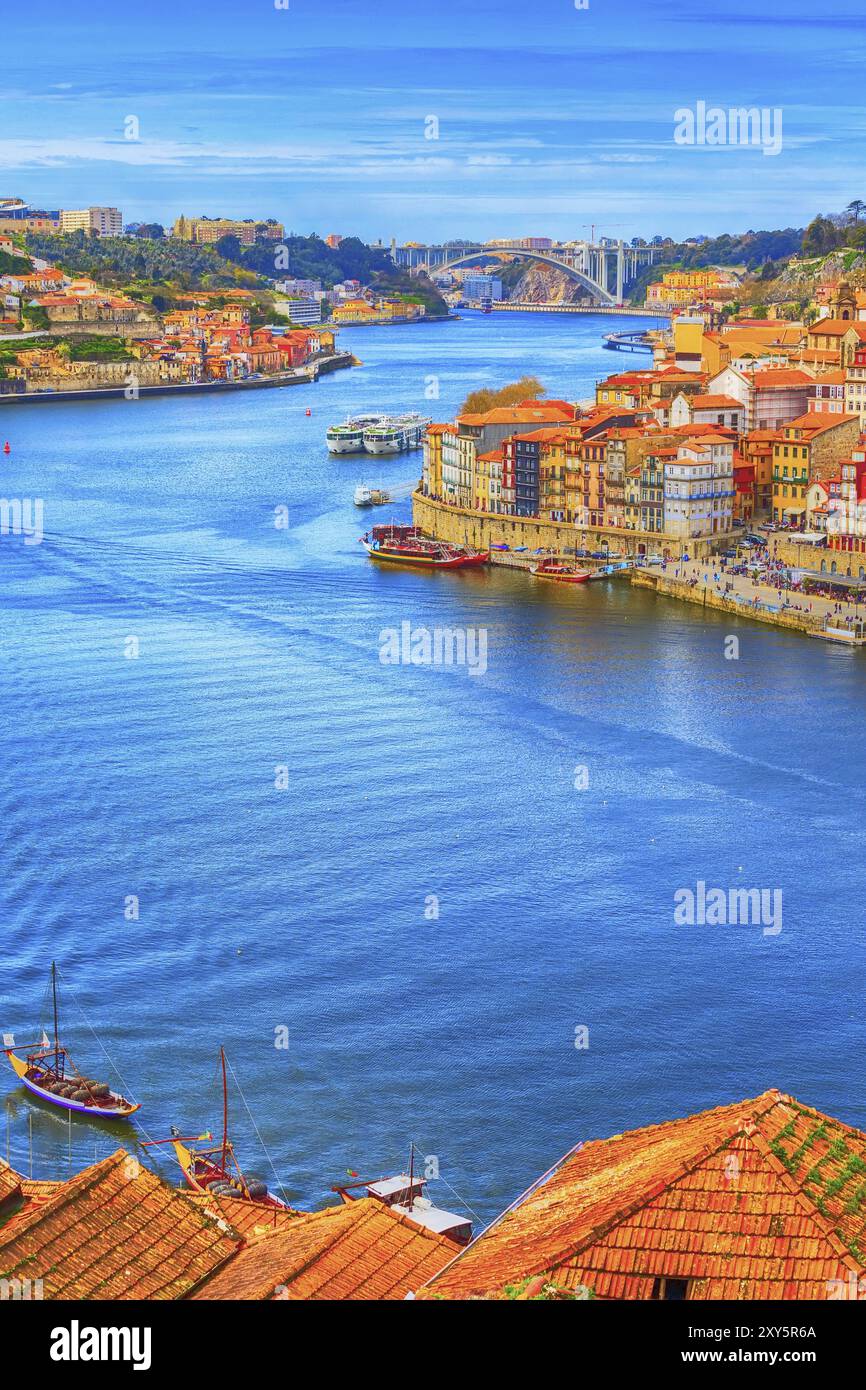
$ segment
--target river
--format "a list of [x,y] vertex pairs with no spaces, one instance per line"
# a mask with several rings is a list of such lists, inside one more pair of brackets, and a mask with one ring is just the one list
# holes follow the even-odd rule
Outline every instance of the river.
[[[248,1105],[230,1088],[231,1133],[246,1167],[272,1180],[252,1119],[292,1202],[314,1208],[350,1170],[377,1175],[404,1165],[411,1139],[444,1177],[431,1195],[488,1221],[572,1144],[739,1099],[774,1086],[864,1128],[864,655],[679,604],[617,582],[568,593],[504,571],[428,574],[375,568],[357,542],[368,516],[351,505],[356,482],[405,484],[419,473],[419,455],[381,460],[333,459],[324,448],[325,427],[354,409],[418,409],[447,420],[471,388],[534,373],[553,397],[588,398],[596,377],[643,360],[602,350],[601,333],[645,324],[600,316],[495,314],[439,324],[346,330],[340,338],[364,363],[307,387],[178,400],[168,398],[7,408],[0,416],[5,496],[44,498],[44,543],[2,537],[0,885],[4,939],[0,1026],[27,1041],[42,1021],[50,960],[61,968],[62,1034],[90,1076],[106,1071],[91,1026],[137,1099],[144,1136],[219,1128],[218,1047],[223,1043]],[[115,1148],[125,1134],[29,1105],[7,1072],[5,1153],[39,1176],[63,1176]],[[487,633],[487,671],[381,663],[381,631],[458,625]],[[780,892],[782,927],[678,925],[674,895],[699,883]]]

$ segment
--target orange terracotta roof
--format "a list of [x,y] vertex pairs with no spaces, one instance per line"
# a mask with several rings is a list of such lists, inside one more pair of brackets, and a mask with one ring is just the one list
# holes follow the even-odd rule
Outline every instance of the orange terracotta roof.
[[690,402],[693,409],[705,409],[744,410],[745,408],[740,401],[730,396],[711,394],[707,395],[696,395],[692,397]]
[[574,419],[574,408],[570,406],[567,412],[563,407],[542,405],[532,407],[497,407],[482,413],[465,413],[458,416],[458,423],[473,425],[502,424],[555,423]]
[[185,1197],[120,1149],[110,1157],[89,1167],[69,1181],[58,1185],[54,1194],[25,1208],[12,1222],[0,1227],[0,1277],[41,1278],[46,1299],[174,1299],[185,1294],[233,1254],[238,1243]]
[[505,1296],[505,1288],[540,1275],[565,1288],[590,1287],[599,1298],[650,1299],[658,1277],[691,1280],[690,1299],[828,1299],[832,1280],[861,1276],[866,1266],[866,1135],[773,1090],[755,1099],[589,1143],[564,1158],[551,1176],[477,1239],[430,1286],[424,1295],[455,1298]]
[[810,411],[787,422],[782,428],[782,433],[791,429],[799,429],[812,435],[825,432],[836,427],[841,424],[859,420],[858,416],[853,414]]
[[557,442],[564,442],[568,439],[574,437],[551,425],[534,431],[518,433],[514,437],[521,440],[528,440],[552,443]]
[[15,1195],[20,1193],[22,1180],[18,1173],[0,1161],[0,1205]]
[[802,385],[813,385],[814,377],[802,369],[796,368],[767,368],[748,373],[748,378],[751,384],[757,389],[763,390]]
[[866,324],[861,321],[825,318],[815,321],[809,329],[810,336],[815,335],[831,336],[840,338],[853,328],[861,340],[866,339]]
[[235,1257],[191,1296],[198,1300],[397,1300],[416,1290],[453,1259],[458,1248],[453,1242],[427,1231],[373,1198],[363,1198],[347,1204],[296,1217],[283,1230],[251,1238]]
[[241,1236],[246,1237],[265,1234],[277,1230],[306,1215],[293,1209],[270,1207],[233,1197],[216,1197],[212,1195],[190,1191],[185,1194],[194,1206],[217,1221],[223,1221]]

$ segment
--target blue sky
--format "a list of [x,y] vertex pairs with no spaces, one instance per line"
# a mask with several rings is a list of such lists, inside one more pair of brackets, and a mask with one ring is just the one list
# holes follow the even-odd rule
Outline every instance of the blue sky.
[[[418,240],[534,234],[581,238],[591,226],[611,236],[706,233],[803,224],[817,211],[837,210],[866,192],[864,160],[866,35],[862,0],[732,0],[717,9],[700,0],[593,0],[581,11],[572,0],[295,0],[280,10],[272,0],[148,0],[127,4],[46,0],[5,7],[0,85],[0,191],[48,207],[114,204],[130,219],[170,222],[178,213],[277,216],[290,230]],[[774,159],[755,148],[689,148],[673,143],[674,111],[700,102],[782,109],[785,145]],[[123,138],[128,115],[139,119],[139,141]],[[439,119],[438,140],[424,138],[429,116]]]

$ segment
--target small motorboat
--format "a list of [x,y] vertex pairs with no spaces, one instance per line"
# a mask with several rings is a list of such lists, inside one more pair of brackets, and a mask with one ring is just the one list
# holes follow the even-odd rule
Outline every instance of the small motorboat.
[[436,1206],[426,1194],[426,1178],[415,1173],[414,1144],[410,1148],[409,1172],[378,1180],[360,1180],[334,1186],[332,1190],[338,1194],[346,1205],[364,1196],[379,1201],[400,1215],[408,1218],[428,1230],[449,1239],[459,1246],[467,1245],[471,1239],[472,1231],[471,1221],[464,1216],[452,1213]]
[[387,505],[392,501],[391,495],[383,489],[370,487],[362,484],[356,487],[353,498],[354,504],[361,507]]
[[230,1197],[271,1208],[288,1209],[288,1204],[270,1192],[264,1180],[244,1176],[228,1135],[228,1098],[225,1051],[220,1047],[223,1090],[223,1134],[221,1143],[207,1148],[194,1147],[200,1140],[212,1140],[210,1133],[192,1138],[182,1136],[173,1128],[169,1140],[151,1141],[142,1147],[155,1147],[164,1143],[171,1144],[188,1185],[199,1193]]
[[541,560],[536,564],[530,566],[530,571],[535,577],[560,583],[575,584],[581,584],[587,582],[592,576],[592,572],[588,570],[583,570],[555,558]]
[[3,1048],[12,1068],[27,1090],[40,1099],[66,1110],[97,1118],[128,1118],[140,1109],[140,1105],[128,1100],[97,1079],[83,1075],[74,1064],[68,1052],[59,1042],[56,976],[56,965],[52,962],[51,972],[54,1030],[53,1044],[43,1033],[41,1044],[22,1045],[23,1057],[17,1054],[13,1045]]

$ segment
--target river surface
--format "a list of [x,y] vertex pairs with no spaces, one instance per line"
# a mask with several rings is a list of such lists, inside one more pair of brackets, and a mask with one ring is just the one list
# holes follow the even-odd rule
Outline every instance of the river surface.
[[[273,1181],[255,1126],[291,1201],[314,1208],[349,1170],[377,1176],[403,1166],[411,1139],[482,1222],[487,1221],[573,1144],[779,1088],[864,1128],[864,784],[866,657],[815,640],[678,604],[618,581],[568,593],[504,571],[429,574],[376,568],[357,542],[369,516],[351,505],[355,483],[408,484],[421,458],[333,459],[324,448],[325,427],[355,409],[419,409],[447,421],[470,389],[535,373],[554,397],[588,398],[599,375],[643,361],[602,350],[601,333],[646,321],[547,314],[492,314],[449,323],[343,331],[364,365],[306,387],[205,397],[8,407],[0,415],[4,496],[44,498],[44,543],[0,537],[0,711],[5,747],[0,780],[1,1026],[26,1042],[48,1018],[43,1003],[51,959],[61,970],[61,1033],[90,1076],[107,1072],[93,1029],[141,1106],[141,1137],[219,1129],[218,1046],[223,1043],[244,1095],[230,1086],[231,1131],[245,1166]],[[39,1176],[63,1176],[115,1148],[125,1134],[29,1104],[8,1071],[2,1151]],[[405,623],[486,631],[487,670],[381,663],[381,633]],[[782,893],[782,926],[678,924],[674,894],[698,884]],[[453,1191],[437,1184],[431,1195],[459,1210]],[[726,658],[727,636],[740,638],[737,659]],[[409,518],[406,499],[387,513]]]

